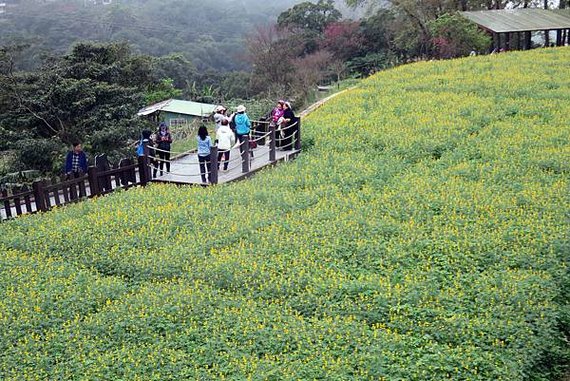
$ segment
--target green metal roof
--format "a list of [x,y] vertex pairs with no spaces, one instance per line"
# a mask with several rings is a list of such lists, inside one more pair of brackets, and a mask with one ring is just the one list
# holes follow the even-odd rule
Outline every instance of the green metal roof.
[[514,9],[492,10],[480,11],[460,12],[461,15],[476,23],[483,28],[496,33],[534,31],[564,29],[570,29],[570,10],[550,10],[529,8],[523,9]]
[[145,107],[138,112],[138,116],[144,115],[148,115],[158,111],[162,111],[180,114],[202,117],[210,115],[216,107],[216,105],[182,100],[169,99],[169,100]]

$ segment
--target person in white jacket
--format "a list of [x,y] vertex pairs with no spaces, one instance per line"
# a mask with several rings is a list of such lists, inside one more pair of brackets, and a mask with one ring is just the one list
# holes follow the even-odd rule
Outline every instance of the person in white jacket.
[[216,125],[215,129],[216,131],[222,126],[222,122],[225,118],[229,123],[230,118],[226,115],[226,107],[220,105],[216,107],[214,116],[213,117]]
[[226,119],[222,119],[220,127],[216,130],[216,139],[218,147],[218,169],[220,168],[220,164],[223,156],[224,160],[224,171],[227,171],[230,157],[230,151],[235,143],[235,136],[233,132],[229,127],[229,123]]

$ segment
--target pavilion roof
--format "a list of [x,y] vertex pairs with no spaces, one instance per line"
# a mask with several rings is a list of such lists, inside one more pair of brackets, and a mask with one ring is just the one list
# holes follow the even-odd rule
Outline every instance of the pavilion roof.
[[460,12],[461,15],[474,22],[483,28],[496,33],[537,31],[546,30],[570,29],[570,9],[549,10],[532,8],[525,8],[523,9],[512,9],[494,10],[478,11]]

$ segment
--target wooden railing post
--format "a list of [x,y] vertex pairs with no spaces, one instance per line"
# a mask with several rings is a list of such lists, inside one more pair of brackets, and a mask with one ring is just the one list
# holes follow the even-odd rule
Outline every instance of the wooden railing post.
[[90,190],[90,196],[96,196],[100,195],[100,192],[98,178],[97,174],[98,172],[97,167],[93,166],[89,166],[91,167],[88,167],[88,179]]
[[47,210],[45,199],[44,188],[44,181],[40,180],[41,181],[35,181],[32,185],[36,207],[37,212],[38,211],[42,211],[42,212]]
[[0,193],[0,195],[4,198],[5,198],[3,203],[7,219],[8,217],[9,219],[12,215],[11,210],[10,201],[8,198],[8,193],[7,189],[3,189]]
[[15,196],[13,200],[14,200],[14,205],[17,217],[23,213],[22,209],[21,200],[22,202],[20,195],[23,191],[22,188],[18,187],[19,188],[12,188],[13,195]]
[[209,173],[210,184],[217,184],[218,182],[218,147],[214,145],[211,149],[210,154],[210,175]]
[[242,159],[242,173],[246,173],[249,172],[250,168],[250,153],[249,140],[249,136],[244,134],[243,139],[243,140],[240,146],[241,155]]
[[269,161],[271,162],[275,162],[276,160],[276,125],[272,122],[269,127],[270,131],[269,138],[270,139],[269,144]]
[[295,150],[301,150],[301,119],[300,116],[297,120],[295,143],[294,146]]
[[150,155],[150,149],[147,142],[146,144],[145,142],[144,151],[145,170],[145,174],[147,181],[147,183],[151,181],[152,177],[152,170],[150,166],[151,161],[149,157]]

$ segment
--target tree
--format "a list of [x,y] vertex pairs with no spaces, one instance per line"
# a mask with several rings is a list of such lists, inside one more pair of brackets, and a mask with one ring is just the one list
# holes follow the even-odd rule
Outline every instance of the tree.
[[379,9],[375,14],[362,20],[361,23],[362,34],[366,48],[370,52],[378,52],[391,49],[393,47],[393,43],[395,36],[394,30],[395,28],[394,22],[395,20],[395,16],[393,11],[389,9]]
[[353,57],[359,55],[363,48],[364,44],[364,39],[360,32],[360,23],[353,21],[342,21],[329,24],[325,29],[323,35],[323,39],[321,43],[321,47],[333,53],[334,56],[344,60],[348,60]]
[[156,80],[162,80],[168,78],[172,80],[172,83],[175,88],[182,89],[186,87],[190,83],[196,80],[197,70],[193,63],[181,53],[176,53],[156,58],[153,61],[153,68],[152,70]]
[[133,55],[126,44],[104,44],[80,43],[74,47],[70,53],[62,57],[50,57],[40,69],[32,72],[14,71],[13,56],[6,47],[0,55],[0,92],[5,92],[7,106],[0,119],[0,128],[18,133],[18,138],[13,141],[13,148],[23,147],[16,142],[23,139],[33,139],[26,142],[26,146],[38,139],[45,139],[55,142],[59,141],[63,145],[80,139],[90,152],[106,152],[111,158],[123,150],[129,139],[137,135],[145,123],[135,116],[143,103],[143,92],[162,86],[153,79],[150,57]]
[[316,3],[312,3],[307,1],[296,5],[280,14],[277,21],[279,27],[283,28],[300,29],[304,31],[309,31],[317,33],[323,32],[327,25],[341,19],[342,15],[334,6],[333,0],[320,0]]
[[161,80],[159,85],[153,86],[152,90],[148,91],[145,95],[144,100],[145,104],[152,104],[160,102],[166,100],[180,97],[182,94],[182,90],[175,88],[173,84],[173,80],[169,78],[166,78]]
[[309,93],[311,89],[315,88],[318,83],[320,83],[327,73],[327,70],[332,59],[332,54],[329,52],[324,50],[320,50],[317,52],[303,57],[297,58],[294,62],[295,74],[294,91],[302,97]]
[[292,62],[293,58],[298,56],[298,48],[291,44],[290,33],[286,30],[280,29],[274,26],[257,27],[255,32],[248,37],[247,43],[249,55],[253,68],[252,87],[258,92],[275,90],[280,92],[291,83],[292,73]]
[[456,14],[446,14],[428,23],[434,46],[436,55],[440,58],[449,58],[468,55],[472,51],[486,51],[492,42],[489,36],[480,31],[477,25],[462,17]]
[[345,72],[347,71],[348,67],[348,63],[342,59],[334,58],[330,61],[328,67],[330,70],[335,76],[335,80],[338,82],[343,79],[342,77]]
[[249,98],[252,94],[250,87],[251,82],[252,78],[252,73],[243,71],[242,72],[234,71],[225,74],[221,83],[221,91],[223,99],[237,99],[235,98],[245,99]]

